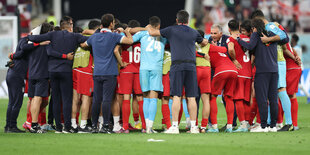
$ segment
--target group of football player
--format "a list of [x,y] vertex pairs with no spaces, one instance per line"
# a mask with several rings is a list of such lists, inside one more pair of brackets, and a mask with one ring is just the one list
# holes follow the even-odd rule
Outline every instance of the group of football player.
[[[149,24],[142,28],[137,20],[130,20],[128,24],[122,23],[111,14],[104,14],[100,20],[91,20],[85,30],[73,26],[73,19],[65,15],[60,22],[60,26],[54,26],[50,23],[44,23],[20,40],[15,52],[9,55],[10,61],[6,80],[9,92],[9,100],[5,132],[21,133],[26,132],[17,128],[17,119],[23,100],[24,93],[28,93],[27,120],[22,127],[32,133],[44,133],[52,129],[56,133],[128,133],[132,130],[140,130],[144,133],[157,133],[153,126],[155,121],[158,104],[161,103],[163,133],[170,134],[178,134],[182,116],[184,111],[186,119],[186,128],[188,133],[208,133],[219,132],[217,121],[218,106],[217,96],[221,94],[227,116],[227,123],[221,130],[228,133],[235,132],[270,132],[298,130],[297,120],[298,104],[296,96],[298,85],[302,70],[300,58],[294,48],[298,41],[298,36],[294,34],[291,40],[283,27],[277,23],[268,21],[261,10],[254,11],[251,16],[251,20],[239,21],[234,19],[229,21],[228,28],[231,36],[223,35],[222,25],[214,24],[211,28],[211,33],[208,39],[203,31],[193,29],[188,26],[189,14],[181,9],[176,16],[176,24],[160,30],[160,17],[154,16],[149,18]],[[134,125],[129,124],[131,109],[132,109]],[[202,116],[201,121],[197,121],[200,112]],[[46,121],[46,109],[48,109],[48,121]],[[237,118],[241,124],[237,128]]]

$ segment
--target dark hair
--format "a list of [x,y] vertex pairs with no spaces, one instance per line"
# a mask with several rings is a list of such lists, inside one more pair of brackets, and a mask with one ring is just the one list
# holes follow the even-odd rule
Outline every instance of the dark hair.
[[116,24],[120,24],[121,22],[119,19],[115,18],[114,17],[115,22],[115,26]]
[[140,27],[140,22],[136,20],[130,20],[128,23],[128,27],[132,28],[139,27]]
[[293,34],[292,36],[292,40],[293,40],[297,43],[299,40],[299,36],[297,34]]
[[56,24],[52,21],[50,21],[49,24],[53,26]]
[[264,24],[263,20],[259,19],[253,19],[252,22],[252,27],[255,27],[257,29],[257,33],[260,34],[258,35],[262,37],[262,34],[266,34],[264,35],[268,36],[268,34],[265,28],[265,24]]
[[184,10],[180,10],[179,12],[178,10],[177,17],[178,23],[184,23],[182,24],[188,23],[189,16],[188,12]]
[[125,28],[125,26],[123,24],[119,23],[115,25],[115,29],[120,28],[126,29]]
[[61,29],[59,26],[55,26],[54,29],[54,31],[60,31]]
[[92,30],[94,30],[98,28],[98,26],[99,28],[101,24],[100,21],[96,20],[91,20],[88,24],[88,28]]
[[84,30],[80,27],[74,27],[73,30],[74,33],[82,33],[83,31]]
[[154,27],[158,26],[159,24],[160,26],[161,21],[159,17],[157,16],[153,16],[149,18],[149,24]]
[[245,20],[241,23],[240,28],[242,28],[246,30],[246,31],[250,33],[252,29],[251,25],[251,21],[249,20]]
[[204,38],[204,31],[203,31],[199,29],[200,30],[197,30],[200,35]]
[[53,26],[50,24],[45,22],[43,23],[42,23],[41,27],[40,34],[44,34],[48,32],[53,30]]
[[72,18],[69,16],[65,16],[61,19],[60,24],[60,28],[62,29],[66,29],[71,27],[71,25],[70,21],[72,21]]
[[257,17],[265,17],[263,12],[260,10],[256,10],[253,12],[252,13],[250,17],[252,19],[256,18]]
[[235,31],[239,30],[239,22],[237,20],[233,19],[228,22],[228,27],[231,29],[229,30]]
[[102,27],[107,28],[109,27],[112,22],[113,24],[114,18],[115,17],[111,14],[104,14],[101,19],[101,21]]

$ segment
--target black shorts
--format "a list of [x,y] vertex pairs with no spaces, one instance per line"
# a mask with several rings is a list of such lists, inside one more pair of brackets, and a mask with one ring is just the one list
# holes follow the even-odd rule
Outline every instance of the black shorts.
[[173,96],[177,96],[181,97],[182,96],[183,86],[185,89],[185,93],[186,97],[197,97],[198,95],[198,88],[197,75],[196,70],[189,70],[173,71],[171,70],[169,74],[170,78],[170,95]]
[[28,88],[28,97],[34,98],[32,97],[36,96],[43,97],[48,97],[48,92],[49,86],[48,79],[29,79]]

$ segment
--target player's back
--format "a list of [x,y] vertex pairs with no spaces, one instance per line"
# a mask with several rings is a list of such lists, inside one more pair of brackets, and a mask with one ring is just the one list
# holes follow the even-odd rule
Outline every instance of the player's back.
[[143,34],[143,35],[140,40],[141,44],[141,64],[140,69],[143,70],[162,70],[163,59],[164,55],[165,44],[167,41],[168,40],[164,38],[159,36],[157,37],[150,36],[148,32],[147,31],[146,31],[139,32]]
[[215,71],[214,75],[215,75],[222,72],[229,71],[237,71],[236,67],[235,66],[232,62],[227,55],[227,54],[219,52],[211,52],[210,50],[209,54],[210,58],[211,66]]
[[122,45],[122,51],[121,56],[123,61],[127,63],[129,63],[126,67],[121,69],[120,72],[126,72],[135,73],[139,73],[140,63],[141,58],[140,57],[141,51],[141,47],[140,43],[135,43],[131,45]]

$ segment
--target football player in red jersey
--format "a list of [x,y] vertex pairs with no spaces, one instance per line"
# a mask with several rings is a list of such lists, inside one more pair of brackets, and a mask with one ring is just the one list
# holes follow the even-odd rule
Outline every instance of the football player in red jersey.
[[216,100],[217,96],[222,94],[222,90],[223,92],[224,98],[226,102],[227,124],[227,126],[225,132],[232,132],[232,126],[234,114],[234,105],[233,98],[235,87],[236,80],[238,72],[235,66],[225,53],[228,51],[225,47],[220,47],[212,45],[210,45],[209,54],[210,58],[211,66],[215,71],[213,78],[211,82],[211,94],[210,109],[210,118],[212,125],[213,126],[206,131],[209,132],[218,132],[217,121],[217,112],[218,112]]
[[[284,53],[285,54],[284,56],[286,60],[286,68],[287,72],[286,76],[287,88],[287,92],[290,98],[291,102],[291,113],[293,125],[293,129],[296,130],[298,130],[297,118],[298,108],[298,102],[296,96],[297,91],[298,93],[298,86],[300,77],[302,73],[301,62],[301,60],[297,53],[291,46],[288,42],[286,45],[286,49],[293,55],[291,55]],[[291,42],[293,46],[295,40],[294,35]],[[283,121],[283,114],[282,116],[281,115]]]
[[[122,45],[122,61],[123,61],[129,64],[125,67],[120,69],[119,84],[119,93],[124,95],[122,105],[122,116],[124,133],[129,133],[129,124],[130,108],[130,104],[131,94],[134,92],[136,95],[138,101],[139,107],[139,112],[141,117],[142,123],[142,128],[145,129],[145,122],[143,112],[143,100],[139,77],[140,57],[140,43],[134,43],[136,44],[128,45]],[[131,25],[127,25],[132,28],[137,27],[139,27],[140,24],[136,21],[137,22],[131,22]]]
[[[248,112],[250,108],[249,104],[250,100],[251,92],[251,80],[252,78],[251,63],[248,49],[245,51],[233,37],[231,37],[227,39],[229,55],[230,55],[232,61],[238,70],[238,77],[236,81],[236,87],[234,93],[234,98],[236,109],[237,114],[240,122],[241,123],[240,127],[236,130],[233,132],[246,132],[248,131],[247,124],[245,117],[246,111]],[[245,41],[249,41],[249,37],[244,35],[240,35],[239,28],[239,23],[238,21],[233,19],[229,21],[228,25],[231,36],[240,36]]]

